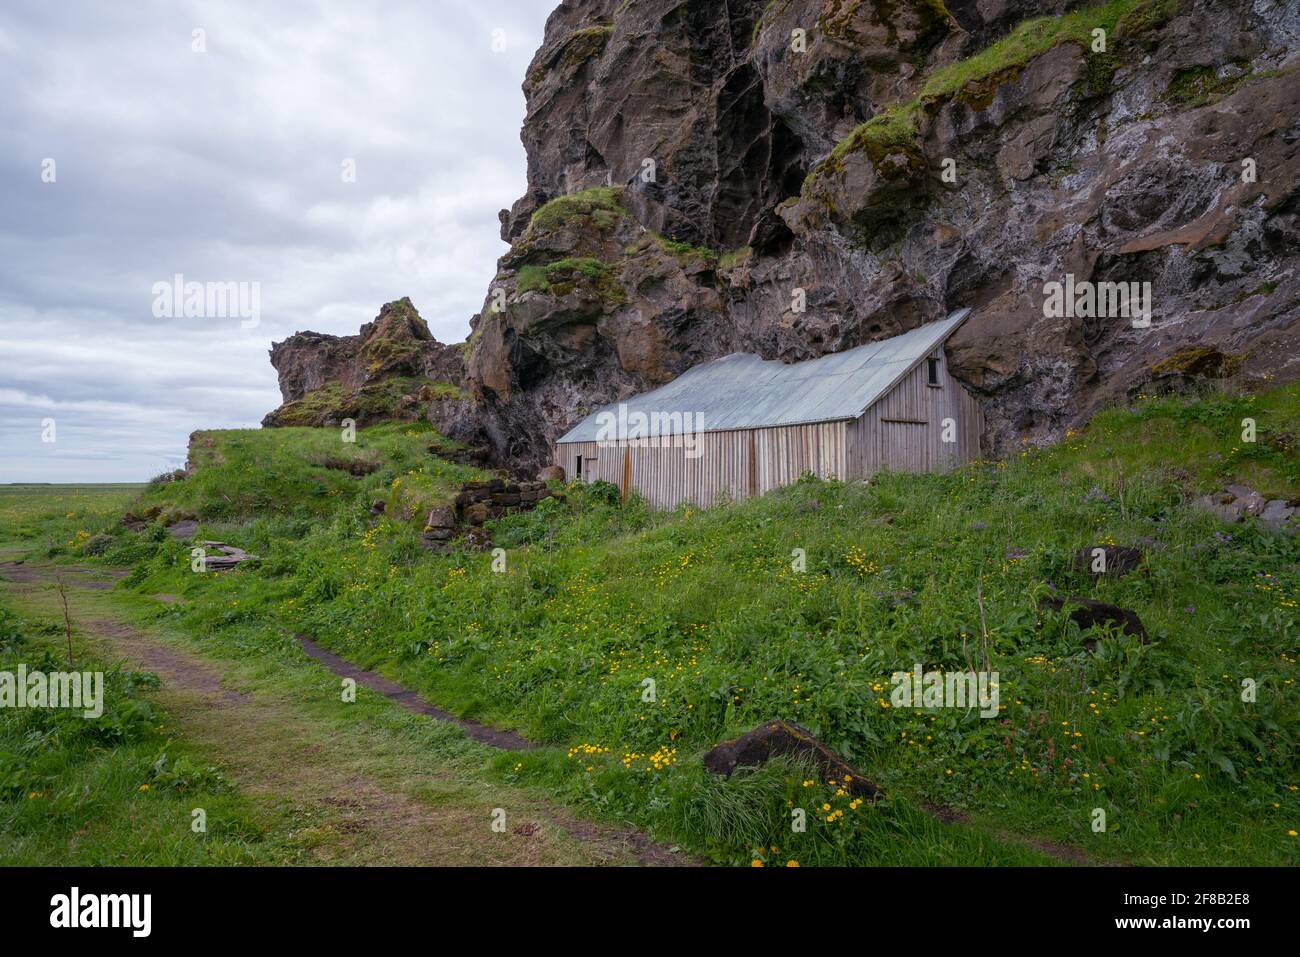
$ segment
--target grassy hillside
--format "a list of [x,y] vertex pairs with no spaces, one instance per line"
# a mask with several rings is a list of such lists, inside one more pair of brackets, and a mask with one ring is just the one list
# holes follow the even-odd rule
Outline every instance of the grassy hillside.
[[[419,550],[420,510],[471,473],[428,454],[436,436],[410,425],[368,429],[348,448],[335,430],[205,433],[196,475],[149,489],[132,509],[157,516],[198,515],[208,530],[261,556],[259,563],[225,575],[192,575],[185,550],[155,528],[139,534],[113,529],[105,555],[140,560],[128,585],[188,599],[161,612],[176,627],[241,643],[253,656],[303,631],[353,661],[385,671],[455,712],[518,729],[553,748],[499,757],[492,768],[502,782],[540,788],[728,863],[1021,863],[1048,859],[1009,835],[1065,846],[1097,859],[1166,864],[1296,864],[1300,815],[1295,678],[1300,561],[1296,538],[1247,524],[1226,527],[1185,502],[1237,479],[1273,496],[1300,497],[1300,465],[1293,434],[1300,417],[1300,391],[1293,386],[1262,397],[1153,400],[1106,413],[1058,446],[940,476],[879,475],[869,483],[805,481],[753,503],[657,514],[594,485],[493,525],[493,541],[507,549],[506,571],[493,573],[489,554],[429,555]],[[809,727],[887,791],[882,804],[854,803],[836,787],[786,763],[721,781],[704,773],[697,758],[709,746],[777,716]],[[1000,674],[1001,717],[890,708],[890,676],[919,662],[926,670],[992,669]],[[1047,586],[1135,609],[1154,640],[1082,632],[1066,615],[1038,609]],[[1142,568],[1122,578],[1098,580],[1073,568],[1074,550],[1109,543],[1141,547]],[[334,456],[373,460],[369,476],[321,463]],[[969,826],[942,824],[925,807],[957,812]],[[1241,419],[1257,420],[1259,441],[1241,442]],[[808,810],[807,833],[791,833],[790,812]],[[373,526],[367,509],[376,497],[390,504]],[[1257,701],[1241,701],[1242,679],[1257,683]],[[1104,834],[1091,829],[1095,808],[1108,816]],[[806,571],[793,570],[794,549],[807,553]],[[655,680],[655,701],[644,700],[645,678]]]

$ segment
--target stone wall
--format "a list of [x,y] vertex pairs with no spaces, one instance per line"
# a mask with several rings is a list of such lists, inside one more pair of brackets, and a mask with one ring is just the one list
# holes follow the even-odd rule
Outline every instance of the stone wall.
[[493,545],[483,523],[511,512],[531,510],[547,498],[565,499],[563,491],[554,491],[543,481],[515,482],[500,478],[464,483],[450,505],[436,507],[429,512],[422,537],[422,545],[431,551],[446,552],[453,550],[453,543],[463,538],[462,546],[475,550],[485,550]]

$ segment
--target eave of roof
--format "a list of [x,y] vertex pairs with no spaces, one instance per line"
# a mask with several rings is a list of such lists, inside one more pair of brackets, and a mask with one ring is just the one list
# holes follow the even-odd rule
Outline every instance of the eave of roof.
[[850,420],[861,416],[949,337],[969,315],[970,309],[961,309],[942,321],[928,323],[901,335],[802,362],[788,364],[747,353],[736,353],[693,367],[674,380],[651,391],[605,407],[583,419],[558,440],[557,444],[810,424]]

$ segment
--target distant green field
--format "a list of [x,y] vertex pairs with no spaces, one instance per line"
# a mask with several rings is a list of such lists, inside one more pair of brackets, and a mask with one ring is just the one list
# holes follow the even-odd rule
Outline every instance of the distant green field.
[[79,533],[84,532],[80,537],[83,542],[107,522],[116,522],[129,502],[146,487],[141,483],[110,483],[106,484],[18,484],[0,485],[0,543],[27,542],[45,538],[51,547],[61,544],[76,544]]

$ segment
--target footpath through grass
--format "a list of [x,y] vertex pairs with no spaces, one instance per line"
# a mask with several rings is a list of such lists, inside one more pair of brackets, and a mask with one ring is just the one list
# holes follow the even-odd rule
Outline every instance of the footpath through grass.
[[[490,554],[427,555],[417,547],[421,520],[398,506],[372,521],[370,502],[417,488],[421,507],[451,486],[451,467],[427,453],[433,437],[414,427],[368,429],[348,448],[331,429],[212,434],[213,460],[195,476],[148,490],[132,510],[188,509],[205,522],[200,530],[262,556],[258,563],[224,575],[193,575],[187,552],[152,525],[141,534],[105,528],[104,556],[137,562],[128,587],[187,598],[157,613],[172,628],[260,656],[301,630],[354,662],[382,670],[454,712],[518,729],[553,748],[491,759],[499,782],[542,788],[594,813],[628,821],[727,864],[1015,863],[1048,860],[1009,835],[1067,847],[1097,860],[1160,864],[1295,864],[1300,811],[1295,672],[1300,566],[1296,538],[1248,524],[1224,527],[1187,500],[1238,479],[1272,496],[1300,496],[1296,435],[1300,398],[1294,386],[1262,396],[1154,400],[1106,413],[1059,445],[940,476],[879,475],[869,483],[806,482],[744,505],[654,513],[599,486],[571,487],[568,499],[494,523],[493,540],[507,550],[505,572],[493,572]],[[724,781],[703,772],[698,756],[711,745],[777,716],[806,725],[887,791],[885,803],[861,804],[806,770],[780,763]],[[998,671],[1001,713],[891,707],[891,674],[920,664],[924,670]],[[1135,609],[1153,641],[1089,632],[1037,605],[1051,584],[1062,591]],[[1125,577],[1099,579],[1073,566],[1075,550],[1110,543],[1142,548],[1143,566]],[[278,479],[230,474],[231,442],[275,447]],[[374,457],[375,471],[359,477],[311,460],[331,446],[339,455]],[[212,492],[261,482],[274,502],[253,508],[252,497]],[[925,806],[957,811],[971,826],[941,825]],[[1258,441],[1242,442],[1242,418],[1258,422]],[[791,831],[796,810],[806,811],[807,831]],[[796,548],[807,554],[805,571],[791,566]]]
[[[254,864],[286,860],[288,849],[268,839],[269,817],[237,793],[221,773],[186,743],[176,741],[167,732],[167,715],[152,701],[158,677],[94,655],[79,637],[73,645],[75,671],[104,673],[103,714],[88,718],[84,709],[5,707],[0,718],[0,864],[36,866],[67,864],[132,865]],[[0,673],[70,672],[65,637],[57,622],[26,620],[0,603]],[[201,809],[205,819],[197,825],[193,810]]]

